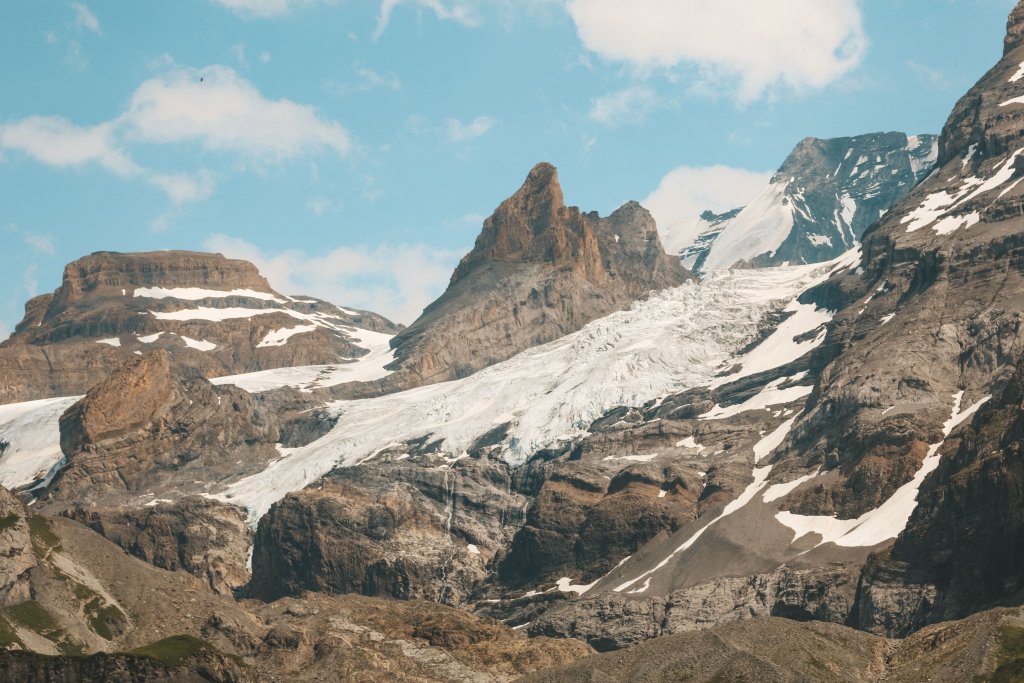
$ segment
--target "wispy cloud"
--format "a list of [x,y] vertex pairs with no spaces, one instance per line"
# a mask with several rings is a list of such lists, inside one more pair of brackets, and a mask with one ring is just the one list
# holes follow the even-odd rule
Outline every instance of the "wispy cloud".
[[88,31],[97,35],[102,35],[100,23],[95,14],[84,4],[80,2],[73,2],[70,6],[74,12],[75,16],[75,24],[76,28]]
[[212,196],[216,188],[217,180],[216,176],[213,172],[204,169],[194,174],[179,173],[171,174],[165,174],[153,173],[148,176],[148,182],[163,191],[176,206],[205,200]]
[[22,120],[0,126],[0,149],[19,151],[47,165],[59,167],[78,167],[91,163],[95,163],[120,176],[126,177],[135,176],[141,173],[141,168],[132,161],[120,147],[116,139],[116,125],[112,122],[89,127],[78,126],[60,117],[30,116]]
[[444,290],[461,253],[420,244],[341,247],[324,254],[311,255],[299,250],[290,250],[273,253],[265,251],[247,240],[218,234],[206,239],[205,248],[254,263],[277,290],[285,293],[313,295],[338,304],[377,312],[397,322],[411,323],[426,306]]
[[320,217],[337,207],[337,203],[333,200],[324,196],[319,196],[311,198],[307,201],[306,206],[307,210],[314,216]]
[[52,238],[48,235],[44,235],[31,232],[22,232],[22,239],[23,242],[37,252],[50,256],[54,255],[55,249]]
[[939,88],[949,85],[949,79],[943,71],[912,60],[907,60],[905,63],[909,70],[914,73],[918,80],[927,85]]
[[355,78],[344,82],[333,80],[327,81],[322,88],[329,93],[343,96],[360,92],[365,92],[382,89],[396,92],[401,90],[402,83],[399,77],[392,72],[382,73],[357,63],[353,69]]
[[480,25],[481,19],[476,9],[475,3],[462,0],[453,0],[447,3],[440,0],[382,0],[380,6],[377,25],[372,38],[376,40],[380,38],[389,24],[394,10],[400,5],[405,4],[417,7],[421,11],[425,9],[434,13],[439,19],[451,21],[471,27]]
[[447,137],[452,142],[459,142],[476,138],[484,135],[492,129],[496,124],[497,120],[490,116],[480,116],[469,122],[465,123],[456,118],[448,118],[443,121]]
[[649,87],[637,85],[604,95],[593,100],[589,114],[589,118],[609,127],[615,127],[627,124],[638,124],[645,120],[647,116],[657,105],[659,100],[655,92]]
[[239,43],[231,46],[230,51],[235,60],[242,68],[247,69],[249,68],[249,64],[246,53],[246,47],[244,43]]
[[280,17],[299,7],[311,5],[317,2],[329,2],[333,0],[210,0],[214,3],[222,6],[241,16],[269,19]]

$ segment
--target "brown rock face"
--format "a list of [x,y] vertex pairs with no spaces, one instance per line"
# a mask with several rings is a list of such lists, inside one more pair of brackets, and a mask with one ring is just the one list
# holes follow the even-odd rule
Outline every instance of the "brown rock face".
[[[836,514],[847,520],[877,507],[914,476],[930,445],[942,441],[942,424],[950,418],[954,394],[963,389],[963,408],[1006,384],[1023,353],[1024,278],[1018,265],[1024,258],[1024,200],[1020,149],[1024,147],[1024,106],[1008,103],[1020,95],[1020,84],[1010,81],[1024,59],[1024,47],[1018,40],[1024,9],[1017,7],[1010,18],[1009,52],[956,104],[942,132],[937,169],[864,236],[861,269],[842,272],[807,297],[838,311],[819,353],[824,369],[806,410],[794,426],[789,457],[805,465],[840,471],[841,476],[788,498],[789,509],[804,514]],[[941,207],[931,215],[928,206]]]
[[[172,365],[193,370],[198,375],[213,377],[297,365],[328,364],[365,354],[346,333],[356,327],[394,334],[401,328],[372,313],[345,310],[315,299],[294,300],[275,292],[252,264],[214,254],[178,251],[125,254],[100,252],[66,265],[62,284],[54,293],[36,297],[27,303],[25,317],[12,337],[0,345],[0,403],[82,394],[109,375],[112,370],[137,354],[163,349],[171,353]],[[308,328],[293,335],[284,343],[264,343],[269,333],[301,325]],[[224,308],[248,309],[237,316],[220,319],[209,311]],[[154,292],[192,288],[207,292]],[[206,309],[207,314],[182,315],[189,310]]]
[[124,502],[138,496],[175,495],[179,483],[194,491],[197,478],[211,486],[224,479],[257,471],[276,453],[273,445],[278,439],[277,419],[260,408],[250,395],[234,387],[215,387],[203,379],[185,380],[176,376],[166,352],[158,351],[125,364],[60,417],[61,447],[68,461],[48,490],[50,500],[85,502]]
[[310,590],[332,593],[351,593],[407,599],[417,598],[457,605],[465,603],[473,592],[487,577],[486,565],[520,522],[524,499],[510,492],[512,476],[506,465],[475,458],[465,458],[451,466],[428,458],[423,461],[398,460],[341,469],[326,477],[321,486],[293,493],[276,503],[260,521],[255,540],[251,589],[254,596],[269,600]]
[[1004,42],[1004,54],[1008,54],[1021,45],[1024,40],[1024,3],[1019,3],[1011,12],[1008,19],[1007,28],[1007,35]]
[[214,592],[227,595],[248,582],[247,558],[253,535],[245,523],[245,515],[241,510],[212,500],[196,497],[173,503],[165,503],[143,508],[118,507],[114,508],[75,508],[68,516],[86,525],[135,556],[161,569],[186,571],[206,581]]
[[104,382],[90,391],[86,398],[72,406],[61,418],[61,447],[65,455],[107,440],[115,440],[150,423],[168,410],[175,396],[168,354],[160,350],[123,367]]
[[905,532],[897,540],[891,551],[877,556],[866,568],[859,596],[858,624],[865,629],[899,637],[930,623],[967,616],[972,613],[998,604],[1019,604],[1024,592],[1024,411],[1024,363],[1001,396],[984,407],[964,434],[958,448],[943,459],[937,471],[926,480],[918,496],[919,504]]
[[20,603],[30,598],[29,572],[36,566],[36,558],[33,552],[24,506],[6,489],[0,486],[0,606]]
[[531,171],[523,186],[486,220],[473,250],[458,264],[446,294],[430,305],[416,322],[393,340],[400,375],[390,380],[389,388],[437,382],[465,376],[535,345],[545,343],[579,329],[588,322],[625,307],[654,291],[681,284],[690,274],[663,251],[652,216],[636,203],[626,204],[606,219],[565,205],[554,166],[541,163]]

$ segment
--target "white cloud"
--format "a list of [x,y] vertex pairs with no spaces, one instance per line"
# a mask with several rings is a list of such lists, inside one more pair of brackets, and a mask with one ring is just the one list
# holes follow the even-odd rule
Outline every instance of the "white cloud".
[[0,321],[0,342],[5,341],[11,334],[11,328],[4,322]]
[[678,167],[663,177],[658,186],[641,204],[649,210],[657,222],[666,250],[674,254],[691,243],[701,227],[699,216],[706,210],[720,213],[744,206],[756,197],[770,181],[772,174],[718,165],[707,167]]
[[22,241],[31,248],[41,253],[52,256],[55,252],[55,248],[51,236],[28,232],[22,233]]
[[860,64],[867,47],[858,0],[657,0],[568,0],[567,8],[586,48],[609,60],[625,62],[643,69],[690,65],[698,68],[703,81],[719,84],[725,82],[735,89],[736,98],[743,103],[754,101],[775,85],[785,84],[797,90],[824,87]]
[[614,127],[625,124],[634,124],[642,122],[650,111],[657,105],[658,99],[654,91],[647,87],[638,85],[623,89],[594,99],[589,113],[591,119],[609,127]]
[[85,5],[79,2],[74,2],[70,5],[75,14],[75,26],[80,29],[85,29],[97,35],[101,35],[101,29],[99,21],[95,14]]
[[46,164],[59,167],[79,167],[91,163],[95,163],[120,176],[125,177],[139,175],[143,171],[119,148],[115,140],[115,128],[113,124],[107,123],[91,127],[80,127],[60,117],[30,116],[19,121],[0,126],[0,150],[17,150]]
[[370,68],[356,64],[354,68],[356,79],[350,82],[339,82],[332,79],[324,83],[324,89],[330,93],[344,96],[354,93],[382,89],[397,91],[401,90],[402,84],[398,76],[393,73],[381,73]]
[[333,151],[343,156],[350,152],[352,144],[348,133],[340,123],[321,117],[314,107],[283,99],[273,100],[265,98],[254,86],[228,67],[215,65],[201,70],[180,68],[142,83],[132,96],[129,110],[119,119],[132,139],[158,143],[198,142],[207,150],[232,151],[256,157],[280,160],[308,152]]
[[245,69],[249,69],[249,63],[246,54],[246,47],[244,43],[239,43],[231,46],[230,51],[238,64]]
[[453,142],[459,142],[479,137],[489,132],[498,121],[491,116],[480,116],[472,121],[464,123],[455,118],[448,118],[444,120],[444,126],[448,139]]
[[175,205],[179,205],[201,201],[210,198],[216,189],[216,175],[208,170],[202,170],[195,174],[167,174],[151,173],[146,180],[152,185],[165,192]]
[[243,16],[265,18],[275,18],[286,14],[295,8],[312,4],[317,0],[213,0],[211,1]]
[[394,73],[382,74],[366,67],[358,67],[356,70],[357,75],[366,83],[371,86],[377,88],[382,88],[397,91],[401,89],[402,85],[400,80]]
[[440,0],[381,0],[377,26],[373,35],[374,40],[379,39],[389,24],[393,12],[400,4],[410,4],[432,11],[439,19],[453,21],[465,26],[472,27],[480,25],[481,20],[476,10],[474,3],[464,0],[454,0],[448,4]]
[[259,54],[258,60],[263,64],[269,63],[272,59],[272,54],[268,51],[264,51]]
[[90,63],[79,41],[73,39],[68,41],[66,50],[63,61],[64,63],[73,68],[80,71],[87,69]]
[[306,207],[309,212],[315,216],[319,217],[334,209],[336,205],[334,201],[327,197],[321,196],[316,196],[307,201]]
[[322,255],[309,255],[296,249],[270,254],[248,241],[224,235],[212,235],[204,244],[205,248],[254,263],[278,291],[291,294],[308,294],[345,306],[373,311],[398,322],[409,323],[444,290],[462,253],[423,245],[389,245],[341,247]]
[[37,273],[39,267],[33,264],[27,267],[23,274],[22,283],[24,290],[28,298],[34,298],[38,293],[39,287]]
[[59,117],[32,116],[17,122],[0,126],[0,150],[17,150],[45,164],[59,168],[80,167],[94,163],[123,178],[141,178],[151,185],[163,191],[175,205],[204,200],[211,197],[217,181],[213,173],[204,170],[194,175],[179,173],[165,174],[143,168],[132,161],[116,142],[116,125],[110,122],[91,127],[79,127]]

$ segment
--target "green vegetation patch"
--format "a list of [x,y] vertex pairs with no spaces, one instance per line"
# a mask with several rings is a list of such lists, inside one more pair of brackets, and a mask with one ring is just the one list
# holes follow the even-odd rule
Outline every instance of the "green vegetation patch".
[[56,645],[61,654],[68,657],[79,658],[83,658],[87,656],[87,653],[84,645],[68,639],[57,642]]
[[87,605],[85,609],[92,630],[106,640],[112,640],[116,634],[112,631],[112,627],[116,627],[120,631],[120,627],[126,624],[127,620],[123,612],[114,605],[104,605],[101,598],[96,598]]
[[130,654],[154,659],[169,667],[175,667],[201,652],[215,650],[210,644],[203,640],[187,635],[179,635],[166,638],[128,652]]
[[25,645],[17,635],[17,629],[5,618],[0,615],[0,649],[8,649],[16,646],[24,650]]
[[991,683],[1014,683],[1024,680],[1024,628],[1009,626],[1003,626],[999,628],[1001,649],[997,661],[997,668],[990,679]]
[[29,518],[28,522],[30,531],[31,538],[34,550],[38,556],[45,557],[50,550],[60,550],[61,546],[60,539],[53,531],[48,520],[44,517],[37,515]]
[[0,517],[0,531],[8,529],[16,525],[20,518],[19,514],[13,513]]
[[3,614],[16,622],[45,637],[58,631],[59,625],[51,614],[35,600],[30,600],[3,609]]

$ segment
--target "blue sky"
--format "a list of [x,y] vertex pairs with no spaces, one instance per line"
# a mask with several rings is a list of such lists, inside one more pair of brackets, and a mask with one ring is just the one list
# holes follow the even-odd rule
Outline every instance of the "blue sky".
[[1010,0],[433,0],[167,0],[163,2],[7,0],[0,13],[0,339],[14,327],[28,297],[57,287],[64,263],[96,250],[134,251],[172,248],[214,250],[255,261],[282,292],[313,294],[410,322],[445,286],[452,267],[471,246],[484,216],[517,188],[533,164],[543,160],[557,164],[568,202],[605,214],[629,199],[645,200],[674,170],[676,181],[658,220],[686,219],[700,208],[728,209],[745,202],[799,140],[889,130],[938,132],[955,100],[998,59]]

